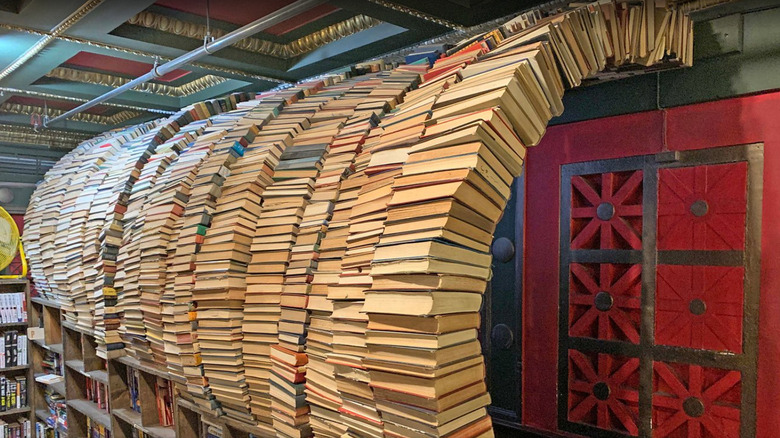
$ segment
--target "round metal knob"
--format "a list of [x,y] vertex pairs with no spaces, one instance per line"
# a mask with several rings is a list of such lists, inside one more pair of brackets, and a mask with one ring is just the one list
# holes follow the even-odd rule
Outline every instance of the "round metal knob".
[[491,251],[495,259],[503,263],[510,262],[508,261],[512,260],[515,254],[515,248],[513,242],[509,239],[505,237],[501,237],[494,240],[492,246]]
[[706,311],[706,304],[703,300],[699,299],[692,299],[689,304],[689,310],[692,314],[697,315],[703,315]]
[[697,217],[701,217],[707,214],[709,209],[709,206],[706,200],[698,200],[693,202],[690,207],[690,211],[693,215]]
[[498,348],[504,350],[508,350],[513,345],[514,337],[513,331],[511,329],[508,325],[502,323],[494,326],[491,331],[491,340],[493,345]]
[[599,219],[603,221],[607,221],[612,219],[615,213],[615,209],[614,205],[608,202],[604,202],[597,207],[596,214]]
[[611,391],[608,384],[604,382],[599,382],[593,385],[592,390],[594,397],[601,401],[605,401],[610,397]]
[[606,311],[610,310],[614,303],[613,297],[607,292],[603,291],[597,293],[594,300],[594,304],[596,308],[600,311]]
[[683,409],[686,414],[690,417],[696,418],[700,417],[704,414],[705,410],[703,402],[699,399],[695,397],[688,397],[683,403]]

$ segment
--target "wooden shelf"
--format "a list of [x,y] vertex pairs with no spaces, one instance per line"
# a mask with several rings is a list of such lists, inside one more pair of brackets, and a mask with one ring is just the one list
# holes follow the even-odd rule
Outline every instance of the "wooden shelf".
[[100,409],[96,403],[82,399],[76,399],[72,400],[68,400],[67,405],[98,423],[106,427],[110,431],[112,428],[110,415],[107,411]]
[[59,382],[53,383],[50,384],[38,381],[37,378],[38,377],[46,374],[41,373],[39,374],[34,374],[35,382],[50,387],[57,393],[64,397],[66,396],[65,382],[64,380]]
[[62,321],[62,327],[75,331],[94,338],[95,336],[94,332],[92,329],[88,329],[81,327],[74,323],[67,321]]
[[171,376],[168,371],[164,368],[159,366],[152,365],[142,362],[135,358],[128,356],[123,356],[116,359],[119,362],[125,365],[139,370],[162,378],[168,380],[172,380]]
[[0,368],[0,373],[5,372],[11,372],[30,369],[29,368],[31,367],[28,365],[19,365],[21,366],[8,367],[4,368]]
[[23,322],[18,322],[4,323],[0,323],[0,328],[11,327],[18,327],[27,326],[29,322],[25,321]]
[[48,345],[42,340],[33,340],[33,343],[43,348],[61,355],[63,354],[63,344],[61,343],[54,344],[50,345]]
[[43,422],[44,423],[48,425],[47,420],[49,417],[49,413],[47,410],[43,409],[37,409],[35,412],[37,418]]
[[77,359],[73,359],[69,360],[65,360],[65,366],[83,375],[101,383],[107,385],[109,380],[108,376],[108,372],[106,370],[102,370],[84,371],[84,361]]
[[49,411],[45,409],[36,409],[35,412],[36,417],[42,422],[48,426],[55,428],[60,434],[61,438],[67,438],[67,430],[65,427],[58,423],[53,426],[49,425],[48,421],[49,417]]
[[111,413],[119,419],[129,424],[135,428],[154,438],[175,438],[176,434],[172,426],[142,426],[141,421],[142,417],[140,413],[127,408],[119,408],[117,409],[112,409]]
[[50,300],[40,297],[32,297],[30,300],[31,302],[39,304],[48,307],[56,309],[61,309],[61,305],[60,304]]
[[259,437],[276,436],[276,432],[271,425],[257,425],[255,426],[244,423],[240,421],[228,418],[225,416],[217,417],[211,412],[205,411],[193,403],[179,397],[177,401],[178,406],[183,407],[200,415],[200,416],[205,418],[210,422],[221,425],[223,427],[229,427],[233,429]]
[[24,414],[30,412],[31,407],[27,406],[27,407],[18,408],[0,412],[0,417],[5,417]]

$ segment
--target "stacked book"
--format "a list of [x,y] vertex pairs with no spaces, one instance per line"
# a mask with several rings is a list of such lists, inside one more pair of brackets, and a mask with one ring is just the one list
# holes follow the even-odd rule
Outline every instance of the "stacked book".
[[[361,312],[365,290],[371,287],[370,266],[373,250],[381,234],[394,178],[399,174],[399,169],[406,156],[408,147],[419,139],[436,94],[442,90],[443,82],[437,87],[418,88],[407,93],[402,103],[397,106],[394,112],[382,120],[380,133],[372,134],[366,139],[365,148],[371,151],[363,173],[355,173],[360,185],[350,203],[348,232],[343,239],[346,246],[339,270],[338,283],[329,285],[327,298],[332,302],[333,337],[331,350],[326,361],[334,367],[336,388],[341,399],[340,416],[341,422],[351,433],[363,436],[382,436],[382,423],[373,400],[367,371],[361,362],[366,353],[365,333],[368,318]],[[395,73],[405,80],[408,85],[412,85],[419,81],[419,71],[401,71]]]
[[[215,137],[221,137],[221,132],[202,135],[189,147],[181,153],[157,180],[154,191],[150,194],[144,208],[145,212],[143,227],[140,231],[139,242],[140,252],[139,256],[138,291],[140,301],[139,312],[125,313],[126,336],[131,340],[130,353],[138,359],[155,362],[151,346],[152,342],[157,346],[158,355],[163,362],[161,331],[160,301],[166,282],[167,261],[169,244],[179,231],[178,225],[182,217],[198,167],[209,154]],[[156,334],[159,338],[153,339]]]
[[[311,273],[311,285],[308,289],[307,309],[309,320],[305,349],[308,361],[306,369],[306,399],[310,406],[310,424],[315,436],[340,436],[348,431],[342,422],[339,413],[342,403],[335,381],[335,366],[327,360],[332,351],[334,325],[332,320],[333,304],[327,298],[329,286],[338,284],[342,258],[346,250],[346,238],[349,233],[349,214],[365,176],[363,171],[368,163],[370,148],[363,149],[369,135],[385,112],[392,109],[402,100],[405,93],[420,77],[415,74],[406,74],[402,68],[392,72],[383,72],[374,79],[367,79],[356,85],[342,102],[350,98],[357,100],[353,116],[349,118],[331,145],[330,153],[316,182],[311,205],[327,202],[332,213],[322,229],[316,234],[318,263]],[[296,245],[307,242],[299,236]]]
[[[159,318],[159,325],[154,325],[153,339],[159,336],[159,343],[152,340],[152,351],[157,354],[157,347],[161,357],[154,356],[158,362],[165,363],[164,351],[166,347],[169,364],[181,365],[185,377],[192,377],[187,382],[196,403],[207,409],[213,409],[212,399],[199,366],[200,360],[198,346],[190,333],[195,332],[186,321],[176,321],[176,315],[187,316],[192,299],[192,290],[195,278],[194,272],[196,256],[211,221],[212,214],[216,207],[216,199],[232,164],[243,154],[245,146],[252,141],[258,129],[253,125],[229,132],[248,111],[237,109],[212,118],[214,137],[207,134],[200,138],[211,143],[204,145],[211,152],[198,166],[183,213],[175,224],[176,238],[170,240],[166,250],[167,280],[163,285],[164,294],[159,297],[155,314],[149,313],[152,318]],[[182,326],[186,328],[185,337],[179,346],[178,335]],[[174,358],[181,356],[182,360],[186,355],[191,360],[185,364]],[[164,323],[167,328],[168,342],[164,342]],[[181,350],[182,346],[187,349],[185,355]],[[194,367],[188,374],[187,366]],[[147,338],[150,330],[147,325]],[[163,315],[168,319],[164,322]]]
[[81,157],[98,138],[81,144],[55,164],[46,174],[45,178],[40,182],[30,199],[25,215],[25,227],[23,235],[25,253],[29,260],[30,274],[35,284],[39,295],[50,300],[55,298],[56,286],[49,282],[52,271],[53,238],[57,220],[65,190],[69,183],[70,177],[75,176],[72,170],[75,161]]
[[371,273],[373,281],[362,309],[370,319],[366,339],[368,354],[363,363],[370,371],[370,381],[384,425],[385,436],[447,436],[454,434],[472,436],[493,436],[486,406],[491,402],[484,383],[484,365],[477,336],[478,314],[490,271],[489,241],[509,197],[511,181],[521,173],[526,145],[536,145],[560,102],[553,79],[557,71],[541,71],[545,60],[543,50],[516,52],[469,65],[459,73],[463,80],[452,85],[436,99],[423,138],[409,149],[399,177],[395,179],[384,229],[373,254]]
[[[172,319],[165,324],[168,366],[174,375],[181,376],[184,384],[178,393],[197,402],[207,409],[217,409],[218,405],[207,385],[198,337],[198,324],[203,321],[204,347],[204,357],[212,365],[211,370],[220,374],[217,383],[220,391],[230,387],[233,379],[225,376],[238,375],[234,366],[226,371],[223,354],[228,346],[235,351],[241,349],[235,328],[229,328],[237,325],[233,320],[224,325],[221,318],[212,318],[215,312],[204,312],[199,322],[197,316],[198,304],[193,296],[193,274],[170,276],[174,281],[173,287],[174,297],[171,313]],[[239,130],[251,128],[253,137],[260,142],[254,123],[262,125],[272,118],[287,101],[283,96],[295,96],[300,92],[291,90],[280,93],[271,93],[258,97],[263,102],[251,101],[239,106],[242,110],[235,113],[232,121],[222,118],[214,120],[215,126],[225,130],[219,138],[232,135],[240,137]],[[236,295],[235,277],[242,277],[241,261],[234,261],[232,256],[241,257],[238,253],[214,251],[207,249],[217,260],[204,260],[200,273],[203,298],[208,298],[209,291],[218,294]],[[242,165],[236,168],[242,176],[238,177],[223,192],[219,186],[217,191],[228,197],[238,198],[246,184],[255,185],[252,181],[257,178],[259,184],[266,179],[261,175],[270,171],[261,162],[267,158],[267,164],[274,164],[274,149],[279,144],[271,144],[265,154],[262,148],[251,148],[247,171],[241,172]],[[194,236],[184,241],[194,245],[197,251],[205,241],[205,233],[208,228],[199,226]],[[247,215],[256,210],[249,202],[241,211],[233,209],[233,213],[241,213],[241,222],[246,223]],[[218,228],[224,228],[219,222],[223,221],[226,227],[238,216],[226,214],[214,225]],[[204,311],[211,307],[218,309],[219,304],[209,299],[203,301]],[[207,270],[207,266],[215,266],[219,263],[229,267],[229,271]],[[225,330],[232,333],[231,341],[223,344],[219,342]],[[230,245],[230,241],[219,243],[224,238],[214,234],[213,245]],[[225,274],[234,278],[232,285],[230,280],[223,282]],[[254,222],[250,221],[249,227],[254,231]],[[243,142],[248,145],[252,144],[245,138]],[[240,123],[249,123],[243,129]],[[213,250],[218,246],[208,245]],[[196,268],[190,263],[190,270]],[[208,280],[209,275],[217,277]],[[203,186],[199,192],[206,191]],[[253,112],[246,109],[254,108]]]
[[[279,343],[271,348],[271,388],[274,428],[284,436],[305,436],[310,433],[308,413],[304,390],[306,356],[302,354],[308,329],[309,315],[306,309],[311,289],[312,275],[317,266],[320,240],[327,229],[333,208],[333,201],[341,177],[352,165],[355,154],[353,145],[351,150],[343,145],[334,151],[334,141],[365,96],[371,91],[361,87],[369,81],[344,81],[341,85],[345,91],[341,98],[326,103],[314,117],[316,121],[299,139],[298,149],[292,148],[288,161],[296,166],[296,172],[292,174],[283,172],[275,174],[274,178],[279,180],[301,178],[309,178],[311,190],[308,203],[304,208],[295,242],[292,247],[281,293],[281,314],[279,320]],[[370,121],[372,112],[358,120],[359,124]],[[316,148],[309,145],[321,145]]]
[[[248,266],[247,287],[244,303],[242,329],[244,335],[242,349],[243,362],[251,401],[250,410],[255,419],[266,424],[271,424],[269,385],[270,369],[270,345],[277,343],[277,326],[282,279],[290,249],[290,234],[296,230],[302,211],[303,196],[291,196],[287,191],[296,189],[285,180],[275,181],[263,192],[263,206],[258,215],[250,248],[252,257]],[[281,114],[264,128],[261,134],[265,136],[289,135],[291,139],[290,145],[284,151],[274,173],[296,171],[289,167],[289,153],[295,146],[297,137],[312,125],[310,121],[324,103],[334,97],[320,94],[324,86],[333,83],[333,79],[329,78],[322,81],[303,84],[296,94],[287,97],[289,104]]]
[[106,174],[105,169],[101,169],[107,159],[120,150],[122,144],[129,140],[130,135],[121,135],[93,148],[85,154],[77,170],[78,177],[70,181],[62,202],[55,240],[54,264],[57,269],[52,277],[60,293],[58,298],[68,320],[75,323],[77,319],[77,312],[81,312],[81,326],[91,328],[92,321],[87,302],[87,293],[85,281],[89,268],[84,266],[84,235],[93,201]]
[[188,147],[191,142],[195,140],[209,123],[206,119],[205,121],[190,123],[175,136],[155,149],[154,153],[143,167],[138,179],[133,185],[128,201],[128,206],[124,218],[123,238],[117,259],[118,263],[114,286],[117,292],[117,308],[120,318],[118,330],[122,340],[126,345],[132,343],[127,331],[128,321],[134,321],[137,327],[142,318],[142,314],[140,310],[140,295],[138,287],[140,268],[140,239],[146,216],[146,205],[149,198],[157,186],[158,179],[176,159],[180,153]]
[[[138,200],[139,194],[147,191],[133,190],[150,158],[157,153],[158,146],[170,142],[166,147],[160,148],[160,152],[165,151],[180,151],[192,138],[188,131],[178,134],[183,128],[200,117],[192,108],[183,110],[172,116],[138,141],[134,149],[128,142],[122,155],[114,165],[110,177],[113,181],[105,222],[98,238],[100,257],[97,267],[97,278],[94,285],[94,300],[95,333],[98,343],[97,352],[102,357],[106,358],[111,350],[114,357],[119,354],[124,345],[119,334],[120,316],[117,308],[118,294],[116,282],[118,264],[125,262],[119,255],[124,239],[125,226],[134,223],[138,212],[127,212],[131,197],[135,193],[136,207],[142,207]],[[156,176],[155,172],[147,172],[145,182],[149,182],[152,174]],[[149,184],[142,184],[141,188],[148,190]],[[124,272],[120,270],[119,275],[124,276]],[[152,169],[159,168],[153,164]],[[105,185],[111,184],[107,180]]]
[[249,414],[249,398],[241,364],[242,338],[241,331],[243,300],[246,287],[245,280],[247,265],[251,256],[249,248],[253,236],[262,193],[271,180],[270,175],[288,141],[288,136],[281,135],[274,138],[261,137],[258,130],[276,116],[282,104],[278,99],[251,101],[254,106],[228,134],[225,139],[238,140],[243,131],[251,132],[253,138],[243,135],[248,143],[236,161],[229,166],[229,172],[220,188],[220,194],[198,253],[195,268],[195,281],[190,302],[196,302],[197,336],[205,375],[212,393],[227,415],[250,423],[252,418]]
[[116,155],[107,168],[107,175],[102,184],[93,206],[100,211],[94,217],[90,214],[90,223],[94,229],[85,240],[85,248],[89,247],[91,257],[94,257],[93,267],[85,281],[88,292],[87,300],[90,309],[94,332],[97,343],[97,355],[107,359],[110,350],[115,357],[124,345],[118,335],[119,319],[115,308],[117,297],[116,291],[113,286],[119,249],[121,242],[124,218],[130,189],[140,173],[140,169],[151,154],[151,148],[157,135],[166,125],[161,124],[146,134],[130,142],[124,144],[120,153]]

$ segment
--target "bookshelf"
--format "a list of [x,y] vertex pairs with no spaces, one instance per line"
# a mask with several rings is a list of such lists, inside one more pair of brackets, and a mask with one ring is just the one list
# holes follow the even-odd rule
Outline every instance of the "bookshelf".
[[[28,307],[30,326],[42,328],[43,334],[42,339],[32,339],[30,343],[31,374],[33,378],[47,374],[53,369],[62,376],[63,368],[63,337],[59,304],[41,297],[31,297]],[[56,431],[56,438],[67,438],[65,382],[49,385],[36,381],[31,385],[31,407],[35,414],[35,421],[47,425]],[[36,427],[34,436],[40,438],[43,432]],[[50,366],[52,360],[56,360],[54,366]]]
[[64,350],[64,370],[67,406],[69,438],[84,438],[96,436],[106,436],[106,431],[111,432],[113,428],[109,408],[108,385],[109,379],[105,361],[96,355],[97,345],[93,333],[66,321],[62,321],[62,331]]
[[[21,423],[25,419],[33,423],[35,419],[32,408],[33,380],[33,369],[30,365],[32,357],[31,346],[26,332],[29,322],[30,285],[26,279],[1,279],[0,284],[0,298],[3,302],[5,311],[0,318],[0,336],[5,346],[0,351],[4,356],[0,366],[0,395],[5,399],[0,407],[0,430],[7,434],[10,425],[17,422]],[[30,436],[34,435],[34,425],[30,424]],[[15,344],[11,343],[13,339],[17,340]],[[10,392],[15,394],[12,400]]]
[[133,438],[133,429],[140,431],[152,438],[176,438],[175,421],[175,405],[173,384],[166,369],[156,366],[142,363],[136,359],[128,356],[123,356],[109,361],[111,379],[110,383],[112,414],[116,425],[114,436],[118,438]]
[[[162,425],[158,414],[156,385],[162,381],[169,386],[174,383],[166,368],[125,356],[104,360],[97,356],[97,346],[93,332],[64,320],[60,306],[55,302],[37,297],[29,299],[30,326],[43,328],[43,338],[30,341],[30,365],[8,368],[0,372],[29,373],[28,381],[52,371],[43,367],[47,357],[57,359],[56,368],[65,380],[51,384],[34,382],[31,389],[30,407],[0,412],[0,420],[28,415],[36,421],[48,424],[58,432],[57,438],[92,438],[89,427],[93,425],[100,430],[110,432],[111,438],[134,438],[140,431],[150,438],[207,438],[209,428],[216,428],[223,438],[275,437],[273,429],[249,425],[224,417],[219,417],[178,396],[174,389],[170,405],[172,424]],[[105,386],[106,407],[86,397],[89,381]],[[137,396],[140,412],[131,408],[131,386],[128,370],[137,372]],[[60,415],[53,416],[47,402],[53,396],[62,406],[53,410]],[[32,437],[41,438],[33,432]]]

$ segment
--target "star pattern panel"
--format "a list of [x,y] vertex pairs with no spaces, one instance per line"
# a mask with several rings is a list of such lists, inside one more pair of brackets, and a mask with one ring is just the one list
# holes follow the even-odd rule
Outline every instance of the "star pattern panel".
[[745,245],[745,231],[747,163],[735,163],[659,170],[658,213],[658,250],[743,250]]
[[641,249],[642,221],[642,171],[635,171],[573,176],[571,181],[572,191],[571,226],[571,249]]

